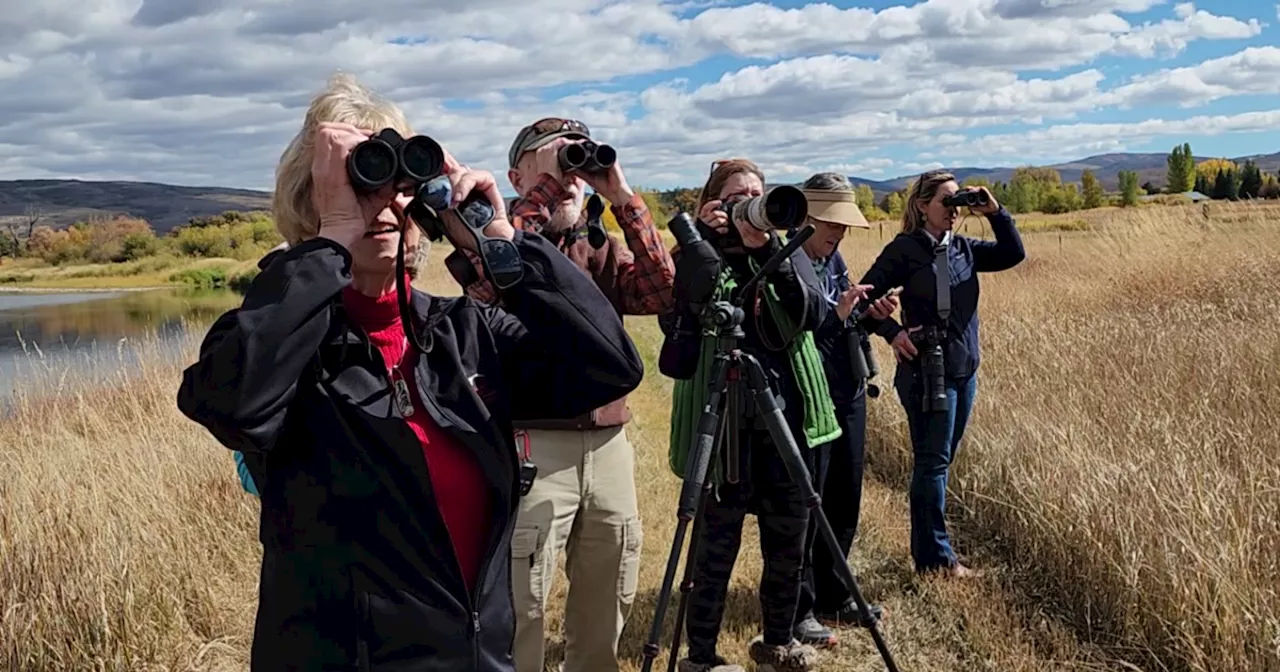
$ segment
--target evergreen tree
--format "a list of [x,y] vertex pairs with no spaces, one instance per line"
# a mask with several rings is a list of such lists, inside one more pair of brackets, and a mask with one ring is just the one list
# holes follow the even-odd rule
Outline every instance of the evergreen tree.
[[1213,191],[1212,198],[1220,200],[1237,200],[1239,196],[1240,181],[1238,172],[1231,168],[1224,167],[1219,169],[1213,185]]
[[1081,173],[1081,184],[1083,195],[1083,207],[1087,209],[1098,208],[1103,204],[1105,193],[1100,181],[1097,179],[1092,170],[1086,169]]
[[1249,199],[1259,198],[1263,184],[1262,173],[1254,161],[1250,160],[1245,163],[1241,173],[1240,178],[1239,197]]
[[1209,197],[1212,190],[1210,185],[1204,174],[1198,172],[1195,179],[1194,186],[1194,190]]

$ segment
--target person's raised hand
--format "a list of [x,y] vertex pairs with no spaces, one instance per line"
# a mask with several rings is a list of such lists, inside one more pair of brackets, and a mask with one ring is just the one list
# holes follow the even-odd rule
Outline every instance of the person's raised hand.
[[837,315],[841,321],[847,320],[852,313],[854,307],[858,301],[866,298],[868,294],[875,287],[872,285],[854,285],[842,292],[837,300],[836,309]]
[[316,130],[313,147],[311,199],[320,221],[319,235],[331,239],[348,248],[365,234],[369,225],[395,198],[395,187],[389,186],[370,194],[358,194],[352,187],[347,172],[347,157],[356,145],[370,137],[375,132],[344,123],[322,122]]
[[745,247],[751,249],[756,249],[764,247],[768,244],[771,236],[770,232],[764,232],[757,229],[749,223],[745,221],[745,217],[735,217],[732,222],[742,240]]
[[482,232],[488,237],[510,240],[514,239],[514,229],[508,219],[504,200],[494,177],[490,172],[471,169],[461,169],[450,174],[453,196],[451,209],[445,211],[441,217],[446,229],[446,234],[455,246],[469,252],[479,253],[474,238],[461,218],[455,208],[477,190],[483,193],[494,210],[494,217]]
[[626,178],[619,161],[615,161],[610,167],[598,173],[591,173],[584,171],[571,171],[570,175],[576,176],[611,203],[619,206],[629,201],[634,194]]
[[726,235],[729,231],[729,222],[727,213],[720,209],[722,201],[717,199],[706,202],[700,209],[698,215],[698,219],[721,235]]
[[880,320],[885,320],[891,317],[898,307],[899,303],[896,295],[887,295],[874,302],[868,309],[868,313],[873,319]]
[[985,194],[989,202],[985,205],[973,206],[969,209],[975,213],[983,215],[992,215],[999,211],[1001,206],[992,192],[986,186],[979,186],[975,188]]
[[565,176],[560,168],[558,154],[560,148],[571,142],[566,138],[557,138],[534,151],[534,171],[538,176],[549,175],[561,184],[565,184]]

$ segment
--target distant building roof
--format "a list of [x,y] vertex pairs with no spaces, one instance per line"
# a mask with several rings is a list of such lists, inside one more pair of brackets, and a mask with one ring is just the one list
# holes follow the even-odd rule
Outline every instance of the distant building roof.
[[[1205,200],[1211,200],[1211,198],[1197,191],[1192,190],[1192,191],[1181,192],[1179,195],[1185,196],[1193,202],[1199,202]],[[1140,200],[1148,201],[1163,196],[1167,196],[1171,194],[1148,194],[1140,197]]]

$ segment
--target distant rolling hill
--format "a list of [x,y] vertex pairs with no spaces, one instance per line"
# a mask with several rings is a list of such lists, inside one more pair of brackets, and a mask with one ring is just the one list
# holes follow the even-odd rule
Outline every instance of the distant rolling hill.
[[[0,182],[0,223],[29,221],[28,213],[39,216],[38,224],[61,227],[90,218],[123,214],[147,220],[158,233],[164,233],[197,217],[215,215],[227,211],[269,210],[270,192],[213,187],[190,187],[144,182],[104,182],[73,180],[18,180]],[[1166,153],[1114,153],[1093,156],[1054,165],[1065,182],[1078,182],[1083,169],[1091,168],[1107,189],[1118,190],[1118,173],[1122,170],[1137,170],[1140,184],[1148,181],[1163,187],[1166,173]],[[1015,167],[956,167],[951,169],[962,181],[970,177],[984,177],[993,183],[1011,181]],[[878,198],[905,187],[917,175],[906,175],[888,180],[870,180],[850,175],[851,182],[869,185]],[[1239,164],[1252,158],[1264,172],[1280,172],[1280,152],[1231,159]],[[1213,157],[1196,157],[1198,161]]]
[[[1162,187],[1165,183],[1167,164],[1167,153],[1114,153],[1092,156],[1068,162],[1047,166],[1056,169],[1064,182],[1079,182],[1084,169],[1092,169],[1105,188],[1116,191],[1119,187],[1118,175],[1121,170],[1132,170],[1138,172],[1139,184],[1149,182]],[[949,168],[962,181],[971,177],[983,177],[993,183],[1011,181],[1015,167],[982,168],[972,167]],[[915,174],[879,181],[850,176],[850,180],[856,184],[865,184],[871,187],[878,197],[890,192],[906,188],[918,175]],[[1255,161],[1263,172],[1280,172],[1280,152],[1269,154],[1237,157],[1229,159],[1241,165],[1249,158]],[[1196,157],[1197,162],[1218,157]]]
[[26,222],[28,213],[40,216],[38,224],[59,228],[98,216],[129,215],[147,220],[159,234],[188,222],[193,217],[214,215],[229,211],[269,210],[271,194],[266,192],[215,187],[189,187],[143,182],[104,182],[73,180],[18,180],[0,182],[0,220],[11,221],[16,218]]

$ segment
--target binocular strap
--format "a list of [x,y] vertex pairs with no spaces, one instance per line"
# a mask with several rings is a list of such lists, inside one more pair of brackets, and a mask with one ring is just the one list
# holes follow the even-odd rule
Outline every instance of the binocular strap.
[[949,245],[951,241],[951,233],[947,232],[944,236],[942,241],[935,245],[934,251],[935,255],[934,266],[936,285],[936,308],[941,328],[945,331],[951,308],[951,275],[949,263]]

